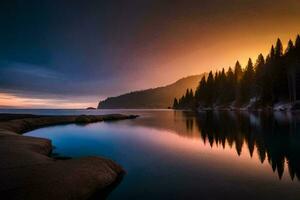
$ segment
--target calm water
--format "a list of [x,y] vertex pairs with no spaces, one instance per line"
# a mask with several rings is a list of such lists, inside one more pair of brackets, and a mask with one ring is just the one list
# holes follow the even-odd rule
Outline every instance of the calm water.
[[[72,110],[34,110],[30,113],[41,114],[84,114],[115,113],[123,113],[140,114],[141,118],[112,122],[103,122],[91,124],[84,126],[72,124],[56,126],[38,129],[26,134],[33,136],[51,138],[55,147],[54,152],[63,156],[80,157],[88,155],[97,155],[111,158],[120,164],[126,169],[127,173],[121,183],[110,195],[107,199],[228,199],[300,199],[300,121],[297,117],[281,113],[277,113],[273,115],[251,114],[247,113],[238,114],[232,113],[211,113],[195,114],[191,112],[164,110],[149,111],[125,110],[88,111]],[[13,112],[24,112],[19,110]]]

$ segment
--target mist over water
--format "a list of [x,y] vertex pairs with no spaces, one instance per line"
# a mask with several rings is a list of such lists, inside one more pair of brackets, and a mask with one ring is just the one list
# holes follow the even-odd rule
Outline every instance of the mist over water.
[[103,156],[114,160],[123,166],[127,173],[118,187],[109,195],[108,199],[228,199],[233,197],[237,199],[298,199],[300,195],[300,123],[299,116],[283,113],[265,114],[261,113],[209,112],[197,114],[192,112],[165,110],[105,110],[101,111],[67,110],[33,110],[32,113],[39,114],[80,114],[127,113],[140,115],[138,119],[112,122],[103,122],[85,125],[85,126],[73,124],[48,127],[39,129],[26,133],[27,135],[50,138],[55,146],[54,153],[63,156],[80,157],[90,155]]

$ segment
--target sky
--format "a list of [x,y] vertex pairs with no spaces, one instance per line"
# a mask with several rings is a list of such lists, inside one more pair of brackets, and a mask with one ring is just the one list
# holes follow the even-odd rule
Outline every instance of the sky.
[[244,65],[250,56],[254,61],[259,53],[267,54],[271,45],[275,43],[279,36],[285,45],[289,39],[294,39],[300,31],[300,1],[296,0],[156,0],[110,0],[106,1],[52,0],[1,0],[0,8],[0,108],[82,108],[90,106],[97,106],[98,101],[110,96],[114,96],[127,92],[166,85],[186,76],[229,67],[234,65],[237,59]]

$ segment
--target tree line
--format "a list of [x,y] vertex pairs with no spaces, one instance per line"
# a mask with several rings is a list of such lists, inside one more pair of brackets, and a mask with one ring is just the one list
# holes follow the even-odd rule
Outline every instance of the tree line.
[[221,71],[209,72],[208,76],[202,78],[195,92],[189,89],[186,92],[180,99],[174,98],[173,109],[194,109],[200,107],[207,107],[212,108],[216,106],[227,106],[232,105],[239,107],[249,104],[255,107],[264,106],[272,106],[278,102],[289,101],[289,91],[288,68],[296,63],[300,63],[300,37],[298,34],[294,43],[291,39],[288,42],[287,47],[284,52],[281,40],[278,38],[275,47],[273,44],[266,58],[260,53],[258,56],[254,64],[250,57],[247,64],[244,69],[238,60],[233,68],[229,67],[227,71],[223,68]]

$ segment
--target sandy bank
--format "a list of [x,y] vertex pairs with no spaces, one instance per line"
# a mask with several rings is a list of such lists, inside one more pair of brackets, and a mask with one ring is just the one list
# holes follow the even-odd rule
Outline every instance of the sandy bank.
[[25,115],[10,115],[0,114],[0,187],[1,198],[6,199],[88,199],[97,193],[97,196],[105,196],[108,188],[118,180],[124,173],[123,168],[111,160],[99,157],[89,157],[77,159],[63,160],[58,160],[48,157],[52,150],[51,141],[47,139],[24,136],[20,134],[40,127],[59,124],[76,123],[87,123],[110,120],[115,120],[135,118],[137,116],[115,115],[91,116],[47,116]]

